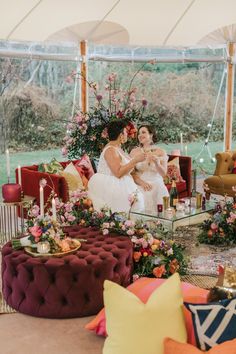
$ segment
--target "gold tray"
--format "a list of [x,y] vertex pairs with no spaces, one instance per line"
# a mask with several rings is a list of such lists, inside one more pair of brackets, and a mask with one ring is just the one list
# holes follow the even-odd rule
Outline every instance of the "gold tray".
[[30,255],[34,257],[62,257],[66,255],[71,254],[78,250],[81,246],[81,244],[76,247],[65,252],[51,253],[38,253],[35,248],[35,252],[34,249],[29,246],[24,247],[25,252]]

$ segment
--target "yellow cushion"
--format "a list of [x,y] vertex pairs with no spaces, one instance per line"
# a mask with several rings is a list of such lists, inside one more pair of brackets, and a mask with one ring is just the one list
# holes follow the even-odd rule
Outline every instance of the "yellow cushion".
[[78,176],[76,176],[70,173],[63,171],[59,174],[64,177],[67,183],[69,192],[72,192],[83,188],[83,183],[81,178],[78,173]]
[[160,354],[164,354],[163,341],[165,337],[171,336],[172,338],[181,342],[186,342],[186,330],[184,320],[182,307],[183,301],[181,292],[179,275],[176,273],[152,293],[146,304],[145,304],[136,296],[124,288],[110,281],[106,280],[104,284],[104,298],[108,336],[104,343],[103,354]]

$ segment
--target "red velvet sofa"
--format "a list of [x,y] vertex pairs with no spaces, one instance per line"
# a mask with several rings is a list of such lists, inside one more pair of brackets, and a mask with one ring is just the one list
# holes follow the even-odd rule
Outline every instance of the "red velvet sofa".
[[[68,187],[65,178],[61,176],[38,171],[38,165],[33,165],[31,166],[26,166],[21,168],[22,185],[22,189],[24,193],[24,195],[28,195],[34,197],[37,205],[39,205],[39,183],[42,178],[44,178],[47,180],[47,184],[44,190],[44,201],[46,202],[52,190],[54,190],[58,197],[62,199],[65,203],[69,197]],[[64,169],[71,161],[65,162],[60,162]],[[16,180],[18,183],[18,175],[16,169]],[[74,164],[80,160],[76,160],[71,162],[75,163]]]
[[[39,204],[39,183],[42,178],[45,178],[47,181],[47,185],[44,189],[44,198],[46,202],[53,188],[56,193],[63,201],[67,201],[69,196],[67,184],[64,177],[54,174],[50,174],[38,171],[38,165],[33,165],[29,166],[22,167],[21,171],[22,177],[22,189],[25,195],[29,195],[35,197],[36,203]],[[179,156],[179,162],[181,175],[185,181],[177,183],[177,188],[180,198],[186,197],[191,195],[191,172],[192,168],[191,157],[183,156]],[[66,162],[61,162],[61,165],[65,168],[70,161]],[[169,155],[169,162],[177,156]],[[169,191],[171,187],[170,184],[166,184]],[[71,162],[75,164],[80,160],[76,160]],[[18,176],[16,170],[16,181],[18,181]]]

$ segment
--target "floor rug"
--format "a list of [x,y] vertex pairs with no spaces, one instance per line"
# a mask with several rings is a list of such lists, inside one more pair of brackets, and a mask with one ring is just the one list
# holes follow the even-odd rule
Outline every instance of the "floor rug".
[[219,265],[229,265],[236,267],[236,247],[228,246],[219,246],[211,245],[199,244],[197,237],[200,232],[199,226],[190,226],[188,227],[182,227],[176,230],[173,236],[174,240],[185,247],[185,251],[184,252],[187,258],[188,262],[188,273],[192,275],[195,274],[203,275],[214,276],[218,275],[218,269]]

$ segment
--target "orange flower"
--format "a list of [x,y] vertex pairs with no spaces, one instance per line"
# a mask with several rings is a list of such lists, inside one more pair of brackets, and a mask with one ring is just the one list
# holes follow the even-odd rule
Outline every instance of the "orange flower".
[[142,254],[140,253],[142,252],[134,252],[133,254],[133,258],[135,262],[139,262],[140,259]]
[[158,278],[161,278],[166,272],[165,265],[160,265],[162,266],[156,267],[153,269],[153,275]]
[[156,245],[157,247],[158,250],[159,248],[161,241],[157,239],[154,239],[153,241],[153,245]]
[[179,270],[179,264],[177,260],[178,259],[173,259],[170,263],[170,273],[172,274]]

